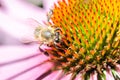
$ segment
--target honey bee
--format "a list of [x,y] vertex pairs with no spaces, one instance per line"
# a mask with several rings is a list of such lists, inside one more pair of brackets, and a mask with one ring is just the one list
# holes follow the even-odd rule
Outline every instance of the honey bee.
[[48,53],[44,51],[41,47],[43,45],[47,45],[49,48],[49,44],[53,42],[53,43],[57,49],[57,44],[59,44],[61,40],[61,36],[60,33],[61,29],[59,27],[55,28],[51,28],[55,25],[50,26],[50,24],[48,27],[44,27],[40,25],[35,29],[35,30],[34,34],[36,39],[39,41],[40,45],[39,50],[44,53],[44,54],[48,56]]
[[54,42],[54,44],[59,43],[61,38],[60,33],[60,28],[56,27],[58,28],[55,28],[55,29],[50,26],[46,28],[47,27],[42,27],[40,26],[36,28],[34,33],[35,37],[40,43],[40,45],[44,44],[48,44],[52,42]]
[[[52,46],[53,45],[57,48],[58,48],[57,45],[58,44],[61,42],[61,36],[60,32],[61,34],[61,30],[58,26],[54,25],[48,24],[43,25],[36,21],[37,20],[31,19],[32,22],[29,22],[34,24],[30,24],[35,27],[36,26],[35,30],[34,31],[34,36],[36,41],[40,44],[39,49],[39,50],[45,54],[46,55],[48,55],[48,53],[44,51],[41,47],[43,45],[47,45],[49,47],[51,44],[52,42]],[[51,15],[52,17],[53,12],[51,9],[50,12],[49,11],[47,15],[48,23],[50,22]]]

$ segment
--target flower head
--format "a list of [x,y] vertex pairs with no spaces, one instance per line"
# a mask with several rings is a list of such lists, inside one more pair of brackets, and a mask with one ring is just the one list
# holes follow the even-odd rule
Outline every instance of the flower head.
[[[58,1],[47,15],[49,19],[45,19],[45,12],[49,9],[44,10],[26,3],[26,2],[19,0],[2,0],[3,3],[1,4],[5,10],[0,10],[0,29],[6,32],[19,40],[24,36],[26,36],[25,38],[34,40],[33,35],[34,29],[29,27],[31,26],[27,24],[22,21],[27,18],[32,18],[37,20],[41,22],[42,20],[47,21],[48,27],[37,27],[35,30],[35,36],[40,42],[43,41],[43,44],[47,44],[47,48],[42,45],[37,44],[25,45],[22,44],[18,46],[19,45],[0,46],[0,80],[57,80],[69,80],[73,79],[78,80],[86,79],[95,80],[120,80],[120,59],[119,55],[120,53],[120,36],[119,13],[119,9],[120,1],[118,0],[66,0]],[[50,3],[55,0],[46,0],[47,6],[43,7],[47,8],[52,5]],[[14,3],[16,5],[10,5]],[[39,54],[43,52],[45,54]],[[25,35],[26,33],[30,35]],[[39,45],[41,47],[38,49]]]
[[[59,69],[63,71],[66,74],[72,73],[71,79],[75,79],[78,74],[80,74],[83,76],[82,79],[89,79],[92,73],[96,73],[97,75],[98,80],[103,80],[107,79],[107,74],[108,70],[110,71],[114,78],[115,79],[120,79],[120,75],[118,74],[116,70],[117,66],[120,62],[120,12],[120,1],[118,0],[71,0],[65,1],[67,0],[63,0],[61,1],[57,1],[59,2],[53,6],[52,12],[53,12],[50,18],[49,24],[52,25],[56,25],[54,26],[50,26],[55,29],[60,27],[60,31],[55,31],[55,38],[53,39],[59,39],[58,43],[54,40],[48,44],[50,48],[51,49],[46,49],[46,51],[49,55],[50,59],[50,61],[54,63],[55,69]],[[56,33],[60,33],[57,36]]]

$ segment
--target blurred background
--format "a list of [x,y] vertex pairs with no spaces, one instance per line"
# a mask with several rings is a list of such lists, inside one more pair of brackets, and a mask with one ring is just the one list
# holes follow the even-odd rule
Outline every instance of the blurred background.
[[[24,6],[30,11],[30,10],[31,9],[27,8],[31,6],[32,10],[34,8],[38,10],[39,10],[39,9],[44,11],[45,7],[43,3],[45,2],[42,0],[0,0],[0,46],[5,45],[19,45],[23,44],[22,45],[24,44],[17,38],[7,32],[7,29],[9,29],[10,26],[10,29],[15,27],[13,25],[11,28],[10,25],[8,24],[10,20],[11,21],[12,21],[11,19],[15,20],[16,18],[16,22],[18,20],[19,22],[19,20],[21,21],[23,17],[22,14],[23,16],[24,11],[22,12],[21,10],[18,15],[17,11],[19,11],[19,8],[22,7],[21,9],[25,7]],[[17,4],[18,6],[18,10],[16,10],[16,13],[14,9],[17,8]],[[36,14],[41,14],[39,13],[38,13]],[[20,17],[21,19],[18,18]],[[24,16],[26,16],[25,14]],[[29,19],[29,16],[28,17]],[[11,23],[12,25],[12,22]],[[14,25],[14,22],[13,23]]]

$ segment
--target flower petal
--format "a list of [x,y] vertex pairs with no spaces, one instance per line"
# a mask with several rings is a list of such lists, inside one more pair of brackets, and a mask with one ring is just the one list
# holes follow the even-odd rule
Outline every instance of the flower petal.
[[52,80],[61,80],[61,78],[62,78],[64,74],[62,70],[57,70],[59,71],[55,71],[43,79],[44,80],[51,80],[52,77]]
[[46,0],[43,0],[45,7],[45,11],[48,12],[49,12],[50,9],[53,8],[54,3],[58,4],[56,2],[59,0],[48,0],[50,1]]
[[[11,15],[13,17],[17,17],[21,19],[22,18],[32,18],[38,20],[43,20],[47,17],[44,16],[46,15],[44,9],[41,8],[29,3],[24,1],[25,0],[16,0],[18,1],[14,0],[10,0],[12,1],[6,0],[2,0],[3,4],[4,2],[4,7],[5,5],[7,12],[6,10],[7,14],[7,15]],[[10,5],[13,4],[15,5]]]
[[[28,19],[32,19],[36,20],[41,23],[43,23],[43,21],[47,21],[47,19],[46,14],[44,10],[31,4],[27,3],[22,0],[23,1],[19,0],[10,0],[12,1],[6,0],[2,0],[2,3],[3,1],[5,8],[6,6],[7,11],[5,13],[4,11],[0,9],[0,21],[1,21],[0,25],[0,29],[7,33],[8,34],[12,35],[14,37],[19,39],[20,40],[24,38],[25,38],[32,41],[34,40],[34,30],[36,26],[33,27],[32,25],[28,25],[32,23],[33,22],[29,22]],[[10,5],[13,4],[15,5]]]
[[82,80],[82,77],[83,79],[82,73],[80,73],[76,76],[75,80]]
[[2,47],[4,46],[0,47],[0,75],[1,73],[0,78],[0,80],[8,79],[17,80],[15,79],[20,80],[28,80],[32,79],[32,80],[36,79],[39,75],[44,73],[45,71],[50,69],[52,66],[50,63],[40,64],[47,60],[49,59],[46,56],[42,55],[41,56],[39,52],[38,52],[36,47],[38,46],[8,46]]
[[26,36],[26,38],[29,37],[27,38],[34,39],[34,34],[33,36],[34,32],[34,28],[30,27],[29,25],[25,24],[24,23],[14,19],[9,16],[6,15],[2,13],[0,13],[0,29],[2,30],[8,34],[20,40],[24,37]]
[[105,75],[106,75],[106,80],[114,80],[114,78],[111,72],[111,68],[109,68],[111,67],[107,68]]
[[50,79],[56,76],[55,74],[56,74],[60,71],[54,71],[51,73],[42,80],[52,80]]
[[120,76],[120,64],[117,64],[116,66],[116,70]]
[[71,80],[71,78],[72,74],[67,74],[69,75],[65,75],[61,80]]
[[90,80],[97,80],[97,72],[95,71],[91,73],[90,76]]
[[0,59],[0,63],[14,60],[21,58],[22,58],[32,55],[40,54],[40,52],[38,50],[38,45],[31,45],[27,46],[23,45],[18,45],[20,46],[0,46],[0,56],[1,54]]

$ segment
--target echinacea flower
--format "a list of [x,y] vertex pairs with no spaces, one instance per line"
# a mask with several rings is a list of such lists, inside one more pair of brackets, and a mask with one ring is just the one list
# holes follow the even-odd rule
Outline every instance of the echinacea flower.
[[[39,78],[37,78],[37,80],[119,80],[120,79],[120,65],[119,64],[120,63],[120,25],[119,26],[120,16],[119,15],[120,14],[120,7],[119,6],[120,5],[120,1],[119,0],[62,0],[62,1],[58,1],[58,3],[54,5],[53,9],[52,9],[52,15],[50,15],[50,20],[49,19],[47,23],[50,25],[51,28],[58,29],[59,28],[59,35],[58,34],[54,36],[54,39],[59,39],[58,42],[54,40],[49,43],[47,43],[48,46],[49,48],[44,48],[44,44],[42,46],[40,46],[42,48],[41,51],[42,51],[43,48],[43,52],[46,52],[48,54],[48,56],[44,56],[44,54],[40,54],[40,52],[39,51],[36,51],[36,47],[39,47],[35,45],[20,47],[20,50],[17,50],[18,48],[13,48],[12,47],[8,49],[7,47],[6,48],[2,49],[3,51],[0,52],[0,53],[8,53],[9,54],[10,51],[14,49],[13,55],[8,55],[7,58],[0,58],[3,59],[3,62],[4,64],[0,64],[0,66],[2,66],[2,69],[1,69],[4,74],[4,75],[0,75],[2,79],[2,76],[4,76],[8,78],[3,78],[3,79],[21,80],[34,80],[36,76],[40,75]],[[39,64],[28,69],[26,68],[22,71],[21,70],[23,67],[26,67],[26,66],[30,67],[31,65],[26,65],[26,62],[24,62],[24,64],[22,64],[23,67],[21,67],[21,64],[18,63],[18,66],[13,67],[15,70],[12,69],[10,68],[11,66],[8,66],[8,71],[6,67],[7,64],[21,62],[22,60],[13,61],[12,60],[10,62],[6,64],[4,61],[4,59],[6,59],[10,57],[11,59],[17,58],[20,55],[19,53],[22,53],[27,55],[27,52],[29,56],[29,53],[27,51],[30,51],[32,55],[32,53],[36,55],[31,56],[31,57],[34,57],[37,56],[38,57],[37,60],[32,60],[29,63],[30,64],[35,63],[35,65],[38,63]],[[39,69],[37,69],[34,71],[34,73],[30,73],[28,72],[28,75],[22,75],[23,73],[27,73],[27,71],[30,71],[32,68],[39,66]],[[20,70],[22,72],[19,72],[18,74],[14,75],[10,73],[16,73],[16,71],[15,70]],[[29,60],[30,59],[30,57],[23,58],[23,60]],[[12,75],[11,77],[8,77],[9,75]],[[40,55],[40,57],[38,57],[37,55]],[[40,33],[37,34],[37,35],[40,35]],[[22,78],[18,78],[22,76]],[[6,49],[7,51],[3,50]],[[17,55],[17,52],[19,55]],[[38,54],[35,54],[35,53],[38,53]],[[56,31],[55,33],[57,33]],[[26,52],[24,53],[24,51]],[[5,56],[7,55],[5,54]],[[14,57],[16,55],[16,57]],[[20,51],[23,51],[23,52]],[[1,60],[2,63],[2,60]],[[33,61],[36,61],[36,62]],[[27,78],[24,78],[27,77]],[[40,30],[38,32],[40,31]]]
[[[71,74],[70,79],[72,80],[76,79],[77,80],[90,80],[88,79],[94,80],[93,75],[98,80],[120,80],[120,65],[119,67],[120,61],[120,5],[120,1],[118,0],[66,0],[61,0],[63,1],[58,1],[58,3],[54,5],[53,9],[52,10],[52,15],[50,15],[50,19],[48,23],[55,31],[55,36],[53,41],[46,44],[51,48],[49,49],[45,49],[46,53],[48,54],[50,58],[50,62],[54,62],[54,66],[53,70],[62,70],[63,73],[62,73],[60,78],[64,76],[65,75]],[[40,38],[41,40],[40,34],[38,34],[37,38],[39,39]],[[60,31],[57,32],[56,29],[58,29],[58,27]],[[40,30],[37,31],[40,33]]]

